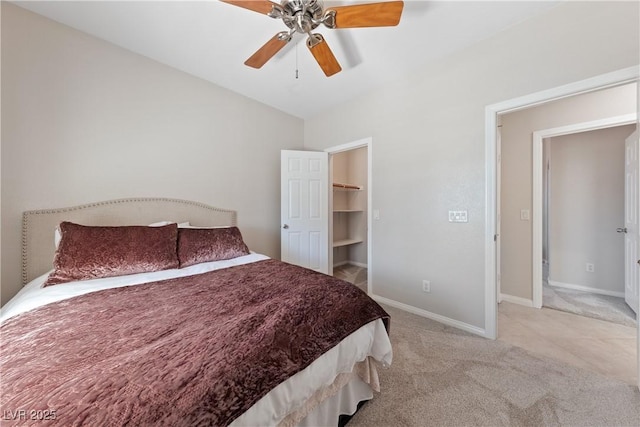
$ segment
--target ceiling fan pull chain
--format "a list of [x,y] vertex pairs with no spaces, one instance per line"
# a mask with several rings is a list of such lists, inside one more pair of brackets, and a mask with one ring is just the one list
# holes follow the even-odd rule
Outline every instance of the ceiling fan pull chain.
[[300,43],[296,43],[295,47],[296,55],[296,63],[295,78],[298,79],[298,44]]

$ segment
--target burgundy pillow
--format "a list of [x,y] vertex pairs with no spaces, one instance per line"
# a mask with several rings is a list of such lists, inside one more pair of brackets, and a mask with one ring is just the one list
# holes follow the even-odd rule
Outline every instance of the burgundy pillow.
[[116,227],[98,226],[85,226],[63,221],[59,226],[62,237],[54,259],[54,269],[43,286],[53,285],[73,281],[109,277],[176,268],[179,266],[176,250],[177,240],[177,223],[159,227],[137,226],[120,226]]
[[205,262],[230,259],[249,254],[248,248],[244,242],[241,233],[237,227],[226,227],[222,228],[178,228],[178,256],[181,268]]

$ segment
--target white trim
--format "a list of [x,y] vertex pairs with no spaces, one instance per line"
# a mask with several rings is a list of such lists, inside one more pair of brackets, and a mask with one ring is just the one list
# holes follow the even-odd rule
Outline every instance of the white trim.
[[332,147],[323,150],[331,154],[336,154],[341,152],[348,151],[363,147],[368,147],[372,141],[372,137],[368,137],[362,139]]
[[364,263],[353,261],[348,261],[348,263],[362,268],[368,268],[368,265]]
[[[373,261],[372,257],[373,243],[373,207],[372,197],[373,193],[373,160],[372,147],[373,143],[371,136],[348,143],[324,149],[331,156],[334,154],[359,148],[366,147],[367,149],[367,213],[367,261],[368,267],[367,293],[372,294],[373,272]],[[329,232],[332,239],[332,218],[330,215],[330,227]],[[333,260],[331,248],[330,257],[330,261]],[[331,202],[332,205],[332,197]]]
[[335,267],[339,267],[343,265],[350,264],[354,265],[358,267],[364,268],[368,268],[367,264],[354,261],[350,260],[346,260],[338,263],[336,263],[333,265],[335,269]]
[[640,66],[635,66],[626,68],[568,84],[549,89],[490,105],[485,107],[499,113],[507,113],[529,108],[549,102],[580,94],[633,82],[637,80],[640,74]]
[[625,295],[624,292],[619,292],[606,290],[579,285],[560,282],[548,280],[548,284],[551,286],[561,288],[592,293],[609,296],[624,298]]
[[496,190],[497,181],[496,177],[497,127],[497,110],[491,110],[492,106],[487,106],[485,113],[485,160],[486,164],[485,181],[486,188],[485,193],[485,326],[486,336],[491,339],[497,339],[497,296],[495,239],[496,227]]
[[500,302],[507,302],[517,304],[523,306],[534,308],[534,305],[533,300],[514,296],[506,294],[502,294],[498,295],[500,296]]
[[407,312],[439,322],[483,337],[488,338],[484,329],[453,319],[443,316],[406,304],[392,300],[376,295],[370,293],[369,296],[377,302],[391,306]]
[[[538,308],[542,308],[542,282],[543,278],[542,249],[542,225],[543,219],[542,215],[543,169],[543,146],[541,138],[539,145],[535,141],[536,136],[534,131],[532,151],[532,162],[533,166],[532,175],[532,256],[533,262],[532,266],[532,297],[533,307]],[[535,291],[539,284],[539,292]]]
[[496,123],[498,114],[530,107],[551,101],[586,92],[636,81],[640,73],[640,66],[634,66],[620,70],[565,85],[497,103],[486,106],[485,111],[485,160],[486,164],[485,175],[485,326],[486,336],[493,339],[497,338],[497,312],[495,246],[493,238],[495,233],[496,215],[495,205],[496,201]]
[[637,113],[629,114],[568,125],[554,128],[535,131],[533,135],[533,152],[532,219],[532,291],[534,307],[541,308],[542,304],[543,285],[542,240],[543,205],[542,201],[543,193],[543,139],[583,132],[637,123]]
[[334,263],[333,266],[334,270],[337,266],[338,267],[345,265],[349,263],[349,261],[341,261],[343,262]]

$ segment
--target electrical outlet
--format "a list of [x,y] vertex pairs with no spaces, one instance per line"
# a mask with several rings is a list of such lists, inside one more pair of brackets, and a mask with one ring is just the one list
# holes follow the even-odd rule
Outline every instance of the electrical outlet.
[[422,283],[423,292],[430,293],[431,289],[430,281],[428,280],[423,280]]
[[586,271],[589,272],[593,273],[594,271],[594,264],[592,263],[586,263]]
[[463,223],[467,223],[468,221],[468,211],[464,210],[458,211],[454,211],[450,210],[449,212],[448,210],[448,221],[450,222]]

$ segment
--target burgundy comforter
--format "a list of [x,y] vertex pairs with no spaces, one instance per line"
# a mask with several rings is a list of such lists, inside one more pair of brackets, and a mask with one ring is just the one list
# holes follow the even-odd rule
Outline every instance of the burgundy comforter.
[[[388,314],[355,286],[322,274],[274,260],[267,260],[198,275],[96,292],[45,306],[10,319],[2,324],[0,350],[2,424],[117,425],[227,425],[278,384],[304,368],[351,333],[372,320],[381,318],[388,322]],[[50,423],[41,421],[49,413]]]

